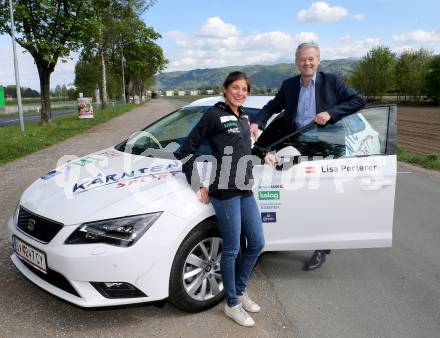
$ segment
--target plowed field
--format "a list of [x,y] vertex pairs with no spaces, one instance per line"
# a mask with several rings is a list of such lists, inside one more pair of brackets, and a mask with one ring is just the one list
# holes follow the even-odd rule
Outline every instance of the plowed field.
[[405,106],[399,105],[397,109],[397,118],[398,144],[402,146],[409,151],[426,154],[433,153],[440,153],[440,107],[421,107]]

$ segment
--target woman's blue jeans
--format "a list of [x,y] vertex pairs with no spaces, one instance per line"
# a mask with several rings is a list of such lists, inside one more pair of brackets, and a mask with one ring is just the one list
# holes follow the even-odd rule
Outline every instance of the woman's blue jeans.
[[[258,258],[264,247],[265,243],[260,213],[253,194],[246,196],[239,196],[224,200],[213,198],[211,196],[211,202],[215,210],[217,218],[218,226],[222,239],[222,254],[220,266],[226,299],[229,306],[234,306],[240,303],[237,295],[242,295],[246,288],[250,274]],[[236,275],[235,264],[240,248],[240,236],[241,232],[246,238],[247,242],[247,246],[242,255],[238,268]]]

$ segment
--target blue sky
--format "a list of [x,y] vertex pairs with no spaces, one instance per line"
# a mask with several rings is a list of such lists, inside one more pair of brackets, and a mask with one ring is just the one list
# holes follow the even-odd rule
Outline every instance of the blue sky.
[[[197,0],[176,1],[166,0],[159,0],[143,17],[146,23],[162,34],[162,39],[158,43],[162,46],[169,61],[168,71],[250,64],[271,64],[281,62],[291,62],[293,52],[297,44],[304,41],[313,40],[319,42],[322,50],[322,59],[331,59],[363,56],[371,48],[378,45],[386,45],[398,53],[405,49],[426,47],[440,54],[440,21],[437,16],[440,11],[440,1],[392,1],[388,0],[354,1],[337,0],[333,1],[306,1],[284,0],[265,1],[253,0],[218,0],[214,2]],[[9,36],[0,36],[0,83],[6,84],[14,83],[11,42]],[[25,54],[20,54],[21,78],[22,85],[38,88],[38,75],[31,57]],[[59,63],[52,77],[52,88],[57,84],[74,82],[74,66],[78,54],[72,54],[74,60],[63,64]]]

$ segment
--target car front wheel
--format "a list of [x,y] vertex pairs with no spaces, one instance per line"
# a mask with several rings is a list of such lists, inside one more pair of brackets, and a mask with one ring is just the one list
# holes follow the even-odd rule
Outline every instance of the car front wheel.
[[224,297],[224,292],[222,278],[220,272],[220,265],[222,242],[215,221],[208,220],[203,222],[193,229],[185,238],[176,254],[171,271],[170,280],[169,300],[173,305],[182,310],[190,312],[197,312],[205,310],[212,307],[220,302]]

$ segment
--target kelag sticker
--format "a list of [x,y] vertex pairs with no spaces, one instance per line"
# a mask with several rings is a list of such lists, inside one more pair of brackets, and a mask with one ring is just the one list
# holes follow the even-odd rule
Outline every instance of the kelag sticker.
[[259,200],[279,200],[280,198],[280,192],[278,191],[259,191],[259,195],[258,196]]

